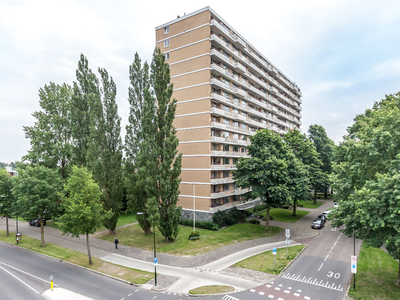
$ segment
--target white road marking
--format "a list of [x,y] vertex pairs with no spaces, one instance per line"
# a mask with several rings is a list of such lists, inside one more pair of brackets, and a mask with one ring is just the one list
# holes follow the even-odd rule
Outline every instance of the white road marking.
[[259,292],[260,295],[264,295],[266,293],[262,292]]
[[134,291],[137,292],[140,290],[138,289],[136,290]]
[[325,259],[324,261],[326,261],[329,256],[329,252]]
[[269,288],[272,286],[268,284],[265,286]]
[[301,293],[301,290],[297,290],[298,293]]
[[[283,278],[295,281],[297,281],[305,283],[322,287],[327,288],[338,291],[343,291],[343,286],[342,288],[340,284],[337,288],[334,283],[329,286],[329,282],[324,282],[324,280],[321,280],[318,282],[319,279],[315,278],[313,281],[311,277],[310,277],[307,279],[306,280],[304,276],[302,279],[299,279],[300,275],[296,277],[295,276],[297,275],[293,274],[292,276],[287,276],[290,274],[285,274],[281,277]],[[288,290],[291,289],[290,287],[286,289]],[[301,292],[301,290],[296,290],[299,292]]]
[[312,299],[310,297],[306,296],[303,298],[307,300]]
[[250,289],[250,292],[255,292],[255,290],[254,289]]
[[322,263],[318,270],[319,272],[320,270],[324,264],[325,263]]
[[158,296],[154,296],[153,299],[154,299]]
[[285,290],[284,293],[290,293],[290,291],[289,290]]
[[301,294],[295,293],[294,292],[294,296],[299,297],[300,295]]
[[133,294],[131,293],[129,294],[127,295],[130,296]]
[[[32,277],[47,283],[50,284],[50,281],[45,280],[32,274],[26,272],[14,267],[2,262],[0,262],[0,264],[17,271]],[[55,284],[54,284],[54,286],[59,286]]]
[[12,276],[25,285],[32,290],[38,294],[41,294],[29,285],[13,274],[7,270],[2,267],[0,267],[2,269],[10,275]]
[[279,291],[281,288],[277,287],[274,287],[276,288],[274,289]]

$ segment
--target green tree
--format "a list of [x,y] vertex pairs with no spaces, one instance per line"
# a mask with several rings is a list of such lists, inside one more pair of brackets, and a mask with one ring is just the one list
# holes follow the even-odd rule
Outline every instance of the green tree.
[[[157,216],[159,208],[147,207],[148,200],[154,196],[150,187],[155,185],[155,181],[153,175],[149,169],[149,153],[155,146],[155,130],[156,105],[155,100],[150,91],[149,67],[146,61],[142,67],[142,64],[139,56],[136,52],[134,61],[129,69],[129,75],[130,83],[128,100],[130,105],[130,110],[128,124],[126,127],[125,144],[125,174],[128,197],[128,206],[134,213],[141,212],[150,212]],[[151,233],[152,219],[149,215],[144,214],[138,216],[138,220],[139,224],[145,233]]]
[[71,87],[65,84],[60,85],[50,82],[50,84],[45,86],[39,90],[39,103],[42,110],[36,111],[32,114],[36,119],[34,126],[23,126],[26,138],[30,139],[31,148],[26,156],[22,159],[35,164],[38,163],[52,169],[59,169],[60,173],[64,179],[67,177],[68,170],[72,155],[71,132],[70,113],[69,113],[72,91]]
[[[400,92],[394,95],[388,95],[381,101],[375,103],[372,109],[367,109],[364,114],[359,115],[355,118],[355,122],[348,130],[348,134],[335,152],[336,162],[334,167],[336,196],[339,202],[339,207],[335,209],[331,215],[333,226],[345,225],[345,229],[341,230],[348,236],[355,236],[366,241],[373,246],[379,247],[384,243],[390,255],[396,259],[400,259],[400,236],[399,232],[400,220],[400,176],[399,172],[400,166]],[[399,271],[397,285],[400,281],[400,264]]]
[[118,107],[116,103],[116,86],[112,78],[105,69],[99,69],[101,80],[101,85],[100,89],[101,99],[92,103],[92,111],[90,131],[90,137],[88,141],[87,160],[88,169],[92,172],[94,178],[101,188],[102,193],[101,200],[105,210],[111,212],[108,218],[104,219],[103,224],[109,230],[110,234],[115,234],[115,230],[122,206],[123,190],[122,163],[122,141],[120,135],[121,128],[120,125],[121,119],[118,114]]
[[63,200],[63,206],[66,212],[60,217],[59,221],[60,227],[64,234],[69,234],[73,237],[78,237],[81,235],[86,235],[87,248],[89,261],[89,265],[93,264],[90,250],[89,235],[94,233],[98,228],[102,226],[102,221],[107,215],[104,211],[100,200],[101,192],[97,183],[92,179],[92,175],[83,167],[72,166],[72,173],[65,186],[64,185],[65,196]]
[[233,174],[238,186],[251,189],[244,195],[248,199],[255,199],[259,197],[267,205],[266,220],[266,228],[269,229],[269,213],[271,207],[278,207],[291,201],[291,195],[289,187],[290,180],[288,166],[289,162],[295,158],[290,149],[283,141],[279,135],[268,130],[258,130],[254,136],[250,137],[251,143],[248,147],[248,153],[250,157],[241,157],[236,165],[237,170],[233,171]]
[[13,202],[12,187],[12,182],[11,178],[6,170],[2,168],[0,168],[0,215],[6,217],[6,235],[9,236],[9,227],[8,220],[9,222],[9,217],[11,217],[14,210],[13,211],[13,206],[14,200]]
[[71,131],[72,135],[74,160],[74,164],[81,166],[87,166],[87,161],[88,141],[90,136],[91,116],[93,114],[93,110],[98,113],[98,110],[94,110],[94,106],[99,105],[100,101],[99,83],[96,76],[89,67],[87,58],[82,54],[81,54],[76,73],[77,82],[73,82],[73,91],[70,108]]
[[30,220],[40,217],[41,231],[41,246],[45,247],[44,233],[43,218],[45,213],[56,214],[60,211],[59,194],[62,188],[62,178],[58,171],[39,165],[27,166],[22,169],[20,167],[18,175],[14,178],[13,193],[17,200],[17,207],[23,218]]
[[165,57],[158,47],[154,52],[151,67],[150,83],[157,103],[157,108],[155,122],[156,127],[155,136],[155,147],[150,155],[150,170],[154,170],[149,174],[154,174],[156,181],[153,191],[158,208],[160,221],[158,227],[167,242],[175,239],[179,232],[179,224],[182,208],[176,206],[178,200],[182,158],[182,154],[178,154],[177,148],[179,143],[173,123],[175,116],[177,99],[171,99],[173,91],[173,84],[170,84],[170,71],[169,66],[165,61]]
[[[297,130],[293,130],[285,134],[284,139],[285,143],[291,148],[294,154],[304,165],[308,173],[309,182],[314,186],[318,185],[318,183],[321,179],[322,167],[322,161],[320,160],[318,152],[316,150],[314,145],[306,135],[302,134]],[[309,183],[304,182],[302,187],[299,187],[303,192],[300,192],[301,198],[299,199],[307,199],[309,196]],[[291,178],[297,176],[296,172],[292,172]],[[293,207],[294,211],[295,216],[296,203],[295,202]],[[314,201],[316,204],[316,193]],[[306,193],[305,190],[307,187],[308,191]]]
[[302,200],[308,198],[310,194],[310,184],[309,173],[307,167],[303,164],[301,160],[295,157],[291,157],[288,154],[288,176],[289,174],[288,187],[289,193],[291,197],[293,205],[293,216],[296,216],[297,205],[298,199]]
[[331,183],[330,176],[329,176],[332,172],[333,152],[335,148],[335,145],[333,141],[329,139],[324,128],[319,125],[311,125],[308,131],[310,140],[312,141],[317,151],[322,162],[322,168],[314,173],[315,175],[312,181],[312,184],[314,188],[314,204],[317,200],[317,190],[324,188],[325,190],[325,198],[327,198],[327,188]]

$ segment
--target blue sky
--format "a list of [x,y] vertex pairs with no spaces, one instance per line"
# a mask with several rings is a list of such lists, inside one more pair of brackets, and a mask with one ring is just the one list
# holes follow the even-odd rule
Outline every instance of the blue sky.
[[32,126],[35,120],[30,114],[39,109],[38,89],[51,82],[72,84],[81,52],[87,57],[92,70],[102,67],[106,68],[117,84],[119,112],[125,128],[129,108],[127,98],[129,65],[137,51],[143,60],[150,60],[155,43],[155,27],[172,20],[181,15],[209,6],[300,87],[303,94],[302,131],[306,132],[311,124],[323,125],[331,139],[339,143],[355,116],[361,113],[388,94],[400,91],[400,5],[400,1],[381,0],[355,1],[284,1],[219,1],[209,2],[200,0],[196,1],[105,1],[93,0],[79,1],[41,0],[29,1],[1,0],[0,5],[0,103],[1,110],[0,127],[0,161],[9,162],[21,159],[29,149],[29,140],[25,139],[22,126]]

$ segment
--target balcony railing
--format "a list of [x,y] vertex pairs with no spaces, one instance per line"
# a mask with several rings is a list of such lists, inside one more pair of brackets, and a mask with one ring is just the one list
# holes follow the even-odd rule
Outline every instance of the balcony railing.
[[213,165],[215,164],[211,165],[211,169],[214,170],[232,170],[236,169],[236,165],[234,164],[228,164],[222,165],[224,164],[220,165],[222,164],[218,165],[218,164]]

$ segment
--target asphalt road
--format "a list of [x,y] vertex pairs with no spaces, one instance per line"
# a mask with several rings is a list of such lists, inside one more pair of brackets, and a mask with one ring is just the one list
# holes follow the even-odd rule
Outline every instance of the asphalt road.
[[50,288],[49,276],[53,275],[55,284],[63,288],[97,300],[106,300],[137,299],[141,300],[148,299],[176,300],[184,298],[184,295],[178,295],[158,293],[145,290],[86,270],[72,265],[42,256],[8,244],[0,243],[0,300],[9,300],[43,299],[41,295],[46,290]]
[[[278,278],[275,281],[252,290],[255,294],[270,295],[274,296],[274,299],[290,300],[295,299],[317,299],[321,300],[326,299],[332,300],[343,299],[351,275],[350,259],[354,252],[354,240],[340,233],[339,229],[332,228],[328,222],[322,230],[321,228],[321,233],[294,263]],[[361,245],[361,241],[356,240],[356,255],[358,255]]]

